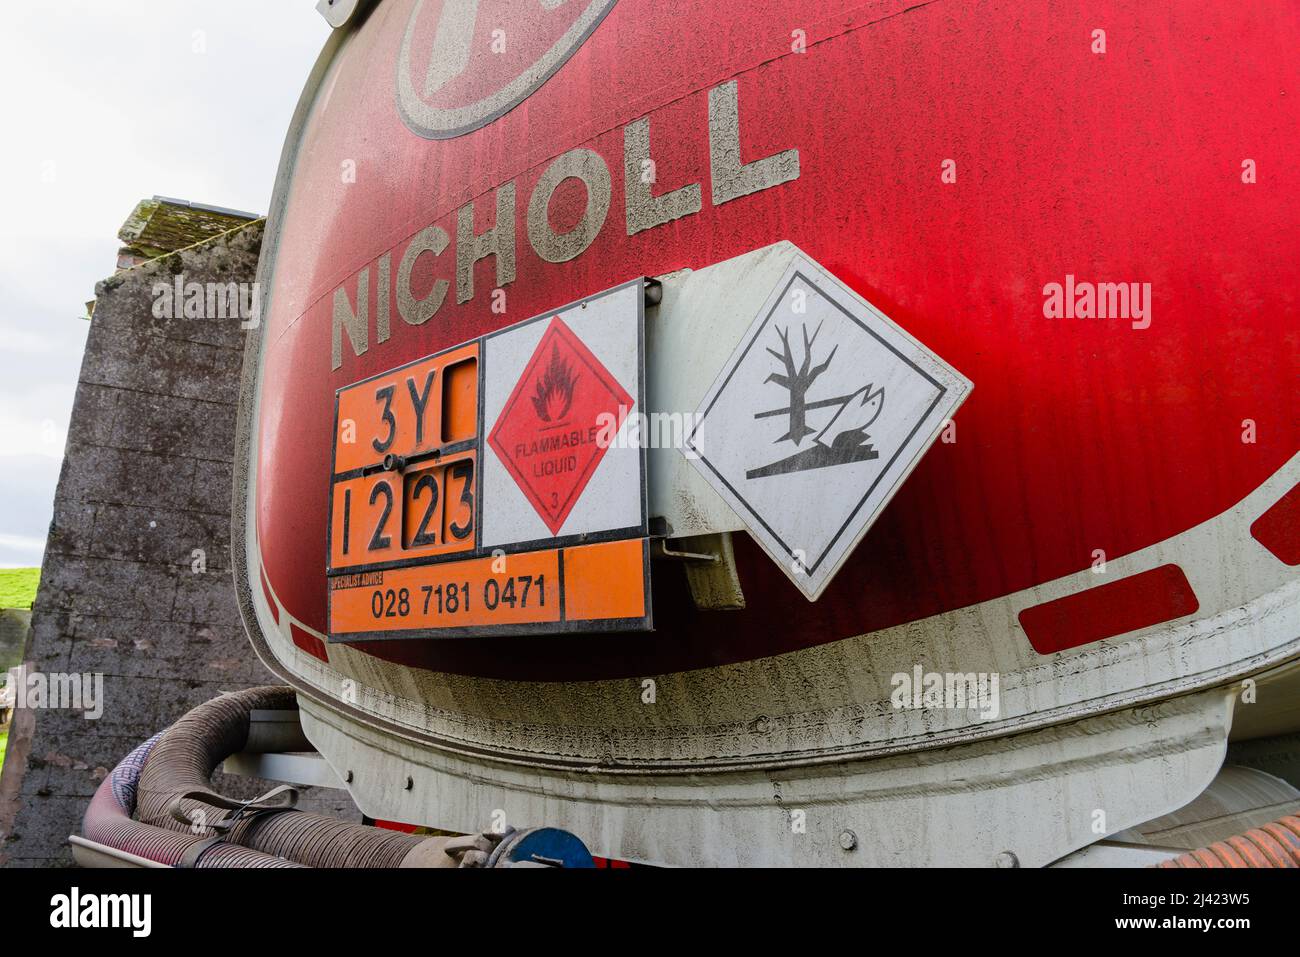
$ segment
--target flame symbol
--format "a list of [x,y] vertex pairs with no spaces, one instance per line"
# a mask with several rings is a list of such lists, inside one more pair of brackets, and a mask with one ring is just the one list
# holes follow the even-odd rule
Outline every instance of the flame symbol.
[[568,412],[573,402],[574,390],[578,377],[573,372],[568,362],[560,358],[557,345],[553,343],[550,361],[546,369],[535,385],[535,394],[531,400],[540,419],[545,422],[552,422],[562,419]]

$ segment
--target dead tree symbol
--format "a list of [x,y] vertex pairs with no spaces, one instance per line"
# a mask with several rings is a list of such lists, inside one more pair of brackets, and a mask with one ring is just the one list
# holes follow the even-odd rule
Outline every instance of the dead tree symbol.
[[816,366],[812,366],[812,348],[822,328],[820,324],[810,338],[805,325],[802,329],[804,355],[800,366],[796,368],[789,340],[789,329],[783,330],[776,326],[776,331],[782,343],[782,354],[769,347],[765,350],[783,363],[785,373],[771,373],[763,383],[775,382],[785,388],[790,393],[790,402],[787,408],[758,413],[756,419],[783,413],[789,415],[789,431],[775,441],[791,440],[797,447],[803,438],[818,431],[807,426],[806,415],[808,409],[830,404],[826,402],[807,403],[806,396],[813,383],[829,366],[838,348],[836,345],[825,360]]

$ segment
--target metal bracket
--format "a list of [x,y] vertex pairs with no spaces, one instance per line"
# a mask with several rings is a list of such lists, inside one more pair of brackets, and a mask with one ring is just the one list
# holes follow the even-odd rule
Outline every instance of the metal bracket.
[[737,610],[745,608],[745,600],[734,558],[734,553],[730,531],[669,540],[655,539],[652,546],[654,558],[682,561],[695,606],[701,610]]

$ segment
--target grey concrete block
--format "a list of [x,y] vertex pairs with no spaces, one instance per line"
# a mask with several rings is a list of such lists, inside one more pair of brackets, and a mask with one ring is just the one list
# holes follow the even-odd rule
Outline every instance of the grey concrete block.
[[142,505],[146,496],[149,505],[179,510],[192,510],[194,506],[193,488],[196,474],[203,463],[194,457],[160,454],[143,451],[70,443],[65,461],[69,463],[60,483],[59,502],[83,502],[95,504]]
[[107,445],[122,449],[218,460],[228,462],[233,458],[233,425],[234,405],[142,392],[122,392],[116,407],[113,426]]
[[81,381],[97,385],[107,385],[162,395],[228,403],[237,399],[237,384],[229,381],[231,370],[239,366],[240,354],[228,348],[207,343],[145,335],[133,329],[122,329],[110,337],[97,337],[88,345],[81,372]]
[[88,543],[87,552],[90,556],[157,565],[175,566],[185,573],[192,573],[192,568],[206,566],[210,573],[228,568],[227,548],[229,517],[155,507],[103,504],[95,508],[92,540]]
[[89,553],[93,542],[96,517],[96,506],[91,503],[68,499],[58,499],[55,503],[46,542],[46,552],[72,557],[86,557]]
[[0,609],[0,671],[6,671],[22,662],[31,625],[31,613],[29,609]]
[[242,620],[239,613],[232,579],[227,575],[210,572],[205,575],[193,575],[186,573],[180,576],[175,583],[175,599],[171,619],[180,622],[207,623],[219,628],[224,627],[242,633]]
[[69,670],[80,672],[100,672],[118,676],[171,679],[179,675],[202,677],[221,682],[237,679],[242,683],[260,684],[272,680],[248,647],[242,628],[219,628],[207,623],[183,623],[168,621],[132,621],[76,616],[73,622],[74,635],[69,658]]
[[67,839],[70,834],[79,832],[81,819],[88,801],[80,795],[62,795],[50,793],[33,797],[25,802],[11,831],[0,844],[0,853],[7,858],[4,866],[35,867],[71,867],[73,862]]
[[101,558],[75,558],[56,555],[54,561],[46,564],[43,571],[43,586],[48,586],[51,595],[44,602],[39,596],[34,622],[39,622],[43,609],[134,619],[153,619],[170,615],[173,606],[179,569],[163,566]]
[[74,401],[68,436],[69,444],[78,443],[101,445],[107,442],[111,431],[116,405],[120,390],[111,387],[99,386],[83,382],[79,384]]
[[229,521],[234,476],[232,463],[228,461],[195,460],[193,482],[188,503],[189,507],[197,511],[223,516]]

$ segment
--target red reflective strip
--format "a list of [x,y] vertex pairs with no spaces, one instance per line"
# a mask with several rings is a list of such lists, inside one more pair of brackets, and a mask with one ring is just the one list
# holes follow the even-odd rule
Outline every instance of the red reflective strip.
[[1250,532],[1253,537],[1280,560],[1290,566],[1300,565],[1300,484],[1297,484],[1252,524]]
[[278,625],[279,619],[278,605],[274,599],[264,570],[260,574],[261,584],[266,601],[269,607],[274,620]]
[[323,661],[328,662],[328,658],[324,642],[315,636],[310,634],[295,624],[291,622],[290,627],[291,637],[294,644],[302,650],[318,658]]
[[1200,607],[1195,594],[1181,568],[1172,563],[1160,567],[1023,610],[1019,616],[1020,623],[1034,649],[1041,654],[1050,654],[1193,614]]
[[377,819],[374,819],[374,826],[381,829],[396,831],[409,834],[414,832],[422,826],[400,822]]

